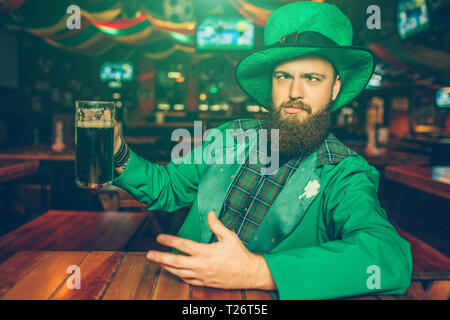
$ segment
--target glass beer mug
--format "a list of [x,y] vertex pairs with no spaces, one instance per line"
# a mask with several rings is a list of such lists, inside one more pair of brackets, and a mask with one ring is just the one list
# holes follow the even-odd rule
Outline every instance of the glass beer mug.
[[93,189],[97,189],[112,184],[114,167],[113,162],[114,128],[115,110],[115,106],[114,102],[91,101],[76,101],[75,120],[75,177],[76,183],[79,187]]

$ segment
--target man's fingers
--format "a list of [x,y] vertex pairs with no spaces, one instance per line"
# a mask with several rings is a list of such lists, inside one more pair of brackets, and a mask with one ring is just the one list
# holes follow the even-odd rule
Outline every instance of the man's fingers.
[[205,286],[205,282],[201,280],[194,278],[182,278],[182,281],[188,284],[190,284],[196,286]]
[[165,234],[162,234],[157,237],[157,240],[160,244],[177,249],[178,250],[186,253],[190,255],[206,255],[210,249],[208,244],[204,244],[200,243],[187,239]]
[[195,278],[196,274],[194,271],[187,269],[182,269],[176,268],[162,264],[161,267],[171,273],[181,278]]
[[191,269],[196,268],[197,264],[194,258],[184,255],[165,252],[155,251],[152,250],[147,253],[147,259],[172,267],[182,269]]

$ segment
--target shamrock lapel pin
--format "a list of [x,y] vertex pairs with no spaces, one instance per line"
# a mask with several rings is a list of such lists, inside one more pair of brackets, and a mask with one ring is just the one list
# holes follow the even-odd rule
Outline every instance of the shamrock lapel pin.
[[315,196],[318,192],[319,187],[320,189],[320,185],[317,179],[312,181],[309,181],[304,189],[305,192],[299,196],[299,200],[306,196],[306,198],[309,198]]

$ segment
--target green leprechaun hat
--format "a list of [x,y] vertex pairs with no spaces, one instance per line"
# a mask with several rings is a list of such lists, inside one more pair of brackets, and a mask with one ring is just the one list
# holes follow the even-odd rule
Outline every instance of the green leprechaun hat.
[[258,103],[267,109],[270,109],[272,81],[272,73],[275,66],[282,61],[306,54],[316,54],[328,60],[333,64],[340,76],[341,82],[341,89],[331,108],[332,112],[353,100],[367,85],[374,70],[374,59],[371,51],[361,47],[352,46],[353,32],[351,22],[335,5],[323,3],[304,1],[300,1],[285,5],[277,9],[269,16],[264,31],[264,47],[254,51],[240,61],[236,69],[236,79],[243,90]]

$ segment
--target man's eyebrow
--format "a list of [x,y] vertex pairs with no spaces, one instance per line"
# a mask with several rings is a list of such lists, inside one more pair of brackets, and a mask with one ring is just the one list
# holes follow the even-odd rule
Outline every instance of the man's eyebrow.
[[277,74],[281,74],[291,76],[293,76],[288,72],[280,70],[276,70],[273,72],[273,76],[275,76]]
[[325,76],[327,75],[316,72],[309,72],[307,73],[302,73],[302,76],[316,76],[321,78],[324,79],[327,77]]

